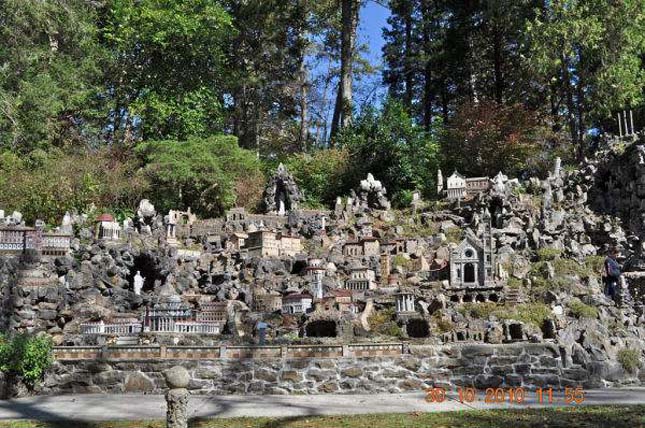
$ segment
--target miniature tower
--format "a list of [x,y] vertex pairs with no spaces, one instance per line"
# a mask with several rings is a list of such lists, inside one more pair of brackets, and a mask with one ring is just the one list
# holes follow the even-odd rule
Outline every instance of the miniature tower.
[[494,255],[492,233],[491,216],[489,210],[485,209],[482,220],[484,227],[482,241],[484,252],[484,284],[486,285],[493,281],[494,270],[493,269],[494,263],[493,259]]
[[442,172],[439,168],[437,171],[437,193],[440,197],[442,195],[443,189],[443,179]]
[[322,265],[322,259],[310,259],[308,265],[307,269],[309,273],[310,277],[310,289],[314,299],[322,299],[323,295],[323,287],[322,280],[325,273],[325,269]]
[[391,271],[391,267],[389,254],[384,253],[380,255],[380,282],[381,286],[387,286],[389,282],[389,276]]

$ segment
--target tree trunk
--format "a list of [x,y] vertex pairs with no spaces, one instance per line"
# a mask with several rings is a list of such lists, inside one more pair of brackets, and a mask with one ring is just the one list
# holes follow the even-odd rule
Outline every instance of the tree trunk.
[[300,122],[299,139],[300,147],[303,152],[306,151],[308,130],[309,125],[308,120],[308,99],[307,101],[308,91],[307,72],[305,64],[305,59],[304,55],[301,59],[299,77],[300,75]]
[[413,92],[412,48],[412,8],[409,1],[407,1],[404,6],[405,20],[404,62],[403,67],[405,86],[404,104],[408,112],[411,113]]
[[337,132],[351,123],[352,109],[352,74],[353,58],[357,24],[360,4],[359,0],[341,0],[342,27],[341,42],[341,58],[339,92],[335,108],[334,115],[335,120],[332,121],[332,140]]
[[430,130],[432,123],[434,97],[432,77],[432,54],[431,41],[432,33],[431,29],[432,15],[432,9],[430,5],[430,0],[422,0],[422,16],[423,24],[422,28],[423,50],[425,59],[424,72],[424,84],[423,107],[423,126],[426,131]]

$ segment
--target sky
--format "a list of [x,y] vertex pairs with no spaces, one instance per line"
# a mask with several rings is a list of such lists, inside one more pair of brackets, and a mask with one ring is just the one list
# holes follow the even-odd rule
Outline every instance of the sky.
[[384,43],[382,36],[382,28],[388,25],[386,19],[390,16],[388,8],[377,3],[375,1],[369,0],[360,12],[359,39],[369,45],[370,53],[370,58],[375,62],[380,62],[381,54],[381,50]]
[[382,84],[382,76],[381,72],[382,66],[382,49],[384,42],[382,35],[382,29],[387,26],[387,19],[390,14],[388,8],[372,0],[367,0],[360,12],[359,16],[360,20],[358,30],[358,42],[366,44],[369,48],[368,57],[372,65],[377,68],[377,72],[361,84],[367,88],[378,86],[374,99],[377,103],[379,97],[385,95],[385,89]]

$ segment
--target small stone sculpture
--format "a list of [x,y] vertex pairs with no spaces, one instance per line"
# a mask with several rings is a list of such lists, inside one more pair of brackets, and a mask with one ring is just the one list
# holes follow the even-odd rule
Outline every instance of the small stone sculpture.
[[390,203],[386,197],[387,191],[380,181],[375,179],[371,173],[368,173],[366,180],[361,180],[358,197],[358,201],[361,208],[368,208],[380,210],[390,210]]
[[188,392],[187,388],[190,381],[190,376],[187,370],[180,366],[175,366],[163,372],[166,382],[169,388],[165,395],[167,406],[167,428],[188,428]]

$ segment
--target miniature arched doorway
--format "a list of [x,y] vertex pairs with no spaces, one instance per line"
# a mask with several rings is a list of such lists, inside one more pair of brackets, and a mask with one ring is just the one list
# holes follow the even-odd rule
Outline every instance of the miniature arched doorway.
[[284,214],[291,210],[291,202],[288,195],[286,186],[283,180],[279,179],[276,184],[275,199],[275,203],[276,211],[280,214]]
[[474,283],[475,281],[475,265],[472,263],[466,263],[464,267],[464,283]]
[[337,337],[337,329],[336,322],[329,320],[317,320],[309,323],[306,327],[306,333],[307,337]]
[[406,326],[406,330],[409,337],[414,338],[421,338],[428,337],[430,332],[428,322],[423,319],[412,319],[407,322]]

